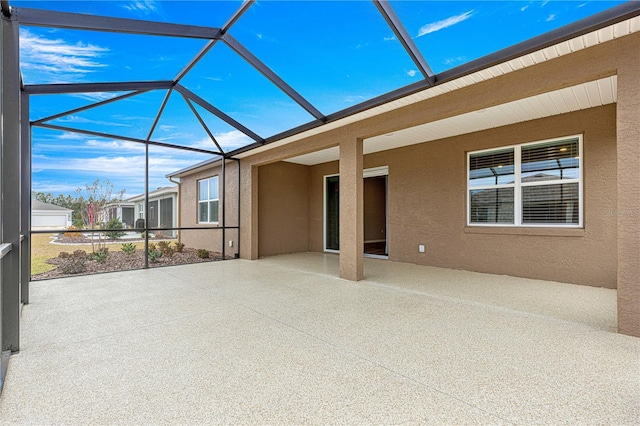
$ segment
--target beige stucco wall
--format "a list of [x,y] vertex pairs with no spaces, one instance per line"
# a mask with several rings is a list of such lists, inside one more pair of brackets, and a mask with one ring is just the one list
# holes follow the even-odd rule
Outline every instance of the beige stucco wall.
[[289,163],[280,162],[260,167],[258,184],[259,198],[258,204],[259,256],[266,256],[305,251],[309,250],[309,170],[307,166]]
[[[198,180],[219,176],[219,217],[222,218],[222,179],[221,168],[219,164],[206,170],[191,174],[180,178],[180,226],[202,228],[198,230],[184,230],[180,231],[179,239],[188,247],[197,248],[203,248],[219,252],[222,252],[222,229],[206,229],[216,225],[198,223]],[[239,222],[238,207],[239,188],[238,183],[238,164],[234,161],[228,161],[226,164],[225,225],[230,226],[237,226]],[[233,229],[225,231],[225,255],[232,256],[237,253],[239,240],[238,231]],[[223,226],[221,221],[218,226]]]
[[[428,265],[615,288],[617,263],[616,250],[616,172],[615,105],[612,105],[554,117],[368,155],[364,159],[365,168],[389,165],[389,256],[391,260]],[[553,138],[583,133],[585,229],[466,227],[466,152]],[[338,173],[338,161],[310,167],[310,250],[322,252],[323,212],[323,176]],[[426,245],[426,253],[418,253],[418,244]]]

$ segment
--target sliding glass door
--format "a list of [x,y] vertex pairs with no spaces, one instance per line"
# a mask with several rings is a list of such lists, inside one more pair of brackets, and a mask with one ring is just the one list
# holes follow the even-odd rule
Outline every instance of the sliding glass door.
[[330,251],[339,251],[339,176],[327,176],[325,180],[325,250]]

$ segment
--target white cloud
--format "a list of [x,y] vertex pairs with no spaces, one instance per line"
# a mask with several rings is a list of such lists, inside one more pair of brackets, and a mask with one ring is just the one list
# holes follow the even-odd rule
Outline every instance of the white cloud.
[[53,194],[66,194],[75,192],[78,187],[77,185],[63,184],[63,183],[47,181],[34,181],[33,183],[32,190],[36,192],[49,192]]
[[396,40],[398,39],[394,36],[390,36],[388,37],[384,37],[384,41],[391,41]]
[[60,38],[52,39],[37,35],[26,29],[20,29],[21,68],[29,79],[29,74],[33,73],[39,82],[47,83],[80,81],[86,75],[108,66],[97,60],[108,52],[108,48],[80,42],[72,43]]
[[153,0],[139,0],[137,1],[133,1],[123,6],[127,10],[134,12],[140,12],[146,15],[149,15],[153,13],[157,12],[158,8],[157,2]]
[[366,96],[360,95],[348,95],[343,98],[343,102],[351,104],[355,104],[361,102],[362,102],[368,99]]
[[543,7],[547,5],[545,4],[548,4],[550,0],[545,0],[547,1],[543,1],[540,7]]
[[233,130],[231,131],[214,134],[214,136],[220,145],[226,150],[242,147],[247,145],[253,143],[253,140],[241,132],[237,130]]
[[473,14],[475,10],[471,10],[466,12],[459,15],[452,16],[443,20],[438,21],[427,24],[421,27],[416,37],[421,37],[427,34],[441,30],[447,28],[464,21],[470,18]]
[[407,75],[411,77],[414,77],[416,75],[417,71],[412,69],[408,71],[407,70]]
[[520,8],[521,13],[522,12],[523,12],[529,8],[529,5],[526,5]]
[[444,64],[447,65],[457,64],[465,61],[466,58],[462,56],[457,56],[459,57],[452,57],[448,58],[443,61]]
[[75,115],[69,115],[54,120],[59,123],[74,124],[93,124],[107,126],[130,127],[132,125],[123,123],[119,123],[112,121],[104,121],[87,119],[87,118]]
[[163,131],[168,131],[172,130],[176,128],[176,126],[170,125],[161,125],[160,124],[159,129]]
[[[228,151],[248,145],[254,142],[253,140],[238,130],[230,130],[232,131],[225,132],[213,133],[214,137],[223,150]],[[199,140],[189,145],[190,147],[213,150],[211,149],[217,149],[214,143],[208,137]]]
[[82,140],[86,138],[87,137],[83,135],[78,133],[72,132],[65,132],[58,136],[59,139],[68,140]]
[[256,36],[258,39],[262,39],[263,38],[263,34],[261,33],[257,33]]
[[547,17],[546,22],[548,22],[552,21],[556,19],[556,15],[555,14],[551,14]]
[[106,92],[94,92],[92,93],[84,93],[72,94],[70,95],[79,98],[88,100],[93,102],[97,102],[106,100],[111,99],[119,95],[118,93]]

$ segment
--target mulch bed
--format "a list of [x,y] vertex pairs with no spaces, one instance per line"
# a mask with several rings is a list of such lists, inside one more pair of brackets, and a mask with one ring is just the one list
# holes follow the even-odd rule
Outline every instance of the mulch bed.
[[[76,244],[81,245],[89,245],[92,243],[92,239],[81,234],[73,234],[72,238],[63,234],[59,234],[54,237],[53,244],[70,245]],[[99,243],[119,243],[119,244],[131,242],[139,242],[144,241],[144,238],[121,238],[117,239],[107,238],[104,237],[99,240],[96,232],[96,237],[93,241],[96,245]],[[168,237],[160,235],[160,236],[149,237],[149,241],[156,241],[161,240],[172,241],[176,239],[173,237]]]
[[[144,250],[136,250],[133,254],[128,255],[121,251],[110,251],[107,259],[103,262],[99,262],[92,260],[88,257],[84,262],[85,270],[77,274],[65,274],[58,267],[50,271],[32,276],[32,280],[38,280],[71,276],[138,269],[144,268]],[[209,258],[203,259],[197,256],[197,250],[190,248],[184,248],[182,252],[178,252],[169,257],[165,255],[159,258],[153,263],[149,261],[149,267],[169,266],[185,264],[208,262],[222,260],[222,254],[215,252],[211,252]],[[47,260],[46,262],[53,265],[60,265],[69,260],[67,258],[56,257]],[[68,252],[72,253],[74,248],[70,247]]]

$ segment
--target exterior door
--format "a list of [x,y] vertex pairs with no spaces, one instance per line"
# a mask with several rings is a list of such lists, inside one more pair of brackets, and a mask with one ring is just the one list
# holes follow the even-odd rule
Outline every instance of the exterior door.
[[[388,172],[388,165],[364,170],[363,176],[364,182],[364,217],[365,245],[363,249],[366,255],[382,257],[387,257],[388,253],[388,199],[387,194]],[[339,252],[340,247],[339,234],[340,227],[339,214],[339,175],[330,175],[324,177],[324,252]]]
[[159,224],[158,221],[159,217],[158,206],[158,201],[156,200],[154,201],[150,201],[149,203],[149,207],[148,218],[149,228],[157,228]]
[[324,249],[327,251],[339,251],[339,176],[327,176],[325,179],[325,245]]

